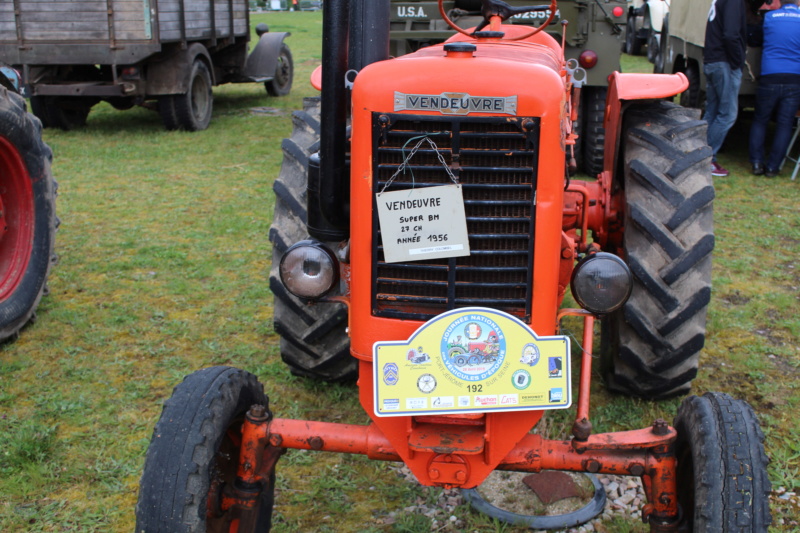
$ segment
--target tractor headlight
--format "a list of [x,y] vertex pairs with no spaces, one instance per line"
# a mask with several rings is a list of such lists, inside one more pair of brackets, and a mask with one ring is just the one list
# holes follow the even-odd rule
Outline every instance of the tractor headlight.
[[571,286],[572,293],[579,306],[595,314],[604,314],[617,310],[626,302],[632,291],[633,279],[630,270],[623,260],[611,253],[599,252],[588,256],[577,265],[572,273]]
[[320,298],[333,288],[338,281],[338,262],[333,252],[319,242],[311,240],[304,240],[293,245],[285,252],[280,261],[279,272],[282,283],[291,293],[300,298],[311,299]]

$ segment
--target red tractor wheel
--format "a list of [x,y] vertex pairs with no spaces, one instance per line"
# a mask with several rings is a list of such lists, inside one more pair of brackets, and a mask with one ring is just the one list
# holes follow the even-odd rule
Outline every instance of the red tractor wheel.
[[165,404],[147,451],[136,510],[136,531],[148,533],[193,533],[266,532],[270,531],[274,494],[274,470],[269,479],[247,489],[258,491],[256,508],[245,516],[235,509],[225,512],[220,510],[222,496],[232,488],[237,472],[242,426],[247,411],[255,404],[266,406],[268,401],[256,377],[247,372],[229,367],[210,367],[193,373],[174,389],[172,396]]
[[52,152],[41,138],[41,125],[37,119],[26,112],[24,100],[18,95],[0,87],[0,341],[12,337],[31,319],[46,288],[46,281],[53,261],[55,233],[57,222],[55,211],[56,186],[50,170]]
[[771,520],[768,506],[770,487],[766,468],[768,461],[763,448],[764,437],[752,408],[746,403],[721,393],[708,393],[701,397],[691,396],[683,401],[673,422],[679,436],[676,443],[677,467],[677,493],[684,521],[679,530],[694,532],[765,532]]

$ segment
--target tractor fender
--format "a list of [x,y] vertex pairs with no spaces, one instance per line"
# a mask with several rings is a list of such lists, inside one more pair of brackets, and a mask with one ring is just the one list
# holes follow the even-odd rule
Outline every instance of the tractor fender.
[[615,220],[619,213],[612,199],[612,184],[617,168],[621,145],[621,137],[624,112],[629,104],[635,101],[671,98],[686,90],[689,85],[688,79],[683,73],[669,74],[647,74],[614,72],[610,75],[603,123],[605,131],[603,170],[598,177],[599,196],[604,220]]
[[184,49],[175,47],[166,52],[157,59],[147,63],[147,96],[178,94],[187,93],[189,85],[193,62],[199,58],[205,62],[212,77],[212,85],[216,85],[212,60],[207,49],[201,43],[193,43]]
[[689,85],[688,79],[683,73],[669,74],[658,74],[624,73],[614,72],[609,77],[609,84],[604,122],[604,126],[606,134],[604,149],[603,177],[601,179],[609,184],[615,168],[620,146],[620,139],[622,123],[622,117],[627,102],[638,100],[654,100],[674,97],[687,89]]
[[258,81],[264,81],[265,78],[273,78],[275,74],[277,67],[282,45],[286,37],[291,34],[288,32],[266,32],[261,35],[258,42],[252,52],[248,55],[243,72],[244,77]]

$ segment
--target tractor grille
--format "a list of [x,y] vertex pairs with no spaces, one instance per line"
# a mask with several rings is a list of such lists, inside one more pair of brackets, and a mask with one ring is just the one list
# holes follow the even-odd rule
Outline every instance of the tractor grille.
[[[377,243],[373,258],[373,315],[382,317],[426,320],[447,310],[470,306],[483,306],[502,310],[526,320],[530,319],[534,232],[534,212],[540,121],[537,117],[446,118],[375,113],[373,117],[374,193],[380,193],[422,135],[432,140],[462,186],[471,256],[388,264],[384,262],[382,243],[376,208],[374,212],[373,242]],[[385,191],[450,184],[451,180],[432,147],[424,142],[408,164],[406,172],[395,177]]]

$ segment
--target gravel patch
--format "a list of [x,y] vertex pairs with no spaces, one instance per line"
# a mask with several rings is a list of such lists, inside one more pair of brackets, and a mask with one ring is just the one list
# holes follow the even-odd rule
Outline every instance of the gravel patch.
[[[587,499],[569,498],[546,506],[539,501],[535,494],[521,482],[528,473],[496,472],[491,474],[478,490],[487,501],[504,510],[521,514],[531,514],[534,509],[537,515],[555,515],[573,511],[586,505],[591,496]],[[557,531],[572,533],[583,533],[606,530],[600,525],[616,515],[641,520],[641,509],[646,502],[641,480],[637,477],[605,475],[597,475],[598,479],[605,490],[607,498],[603,512],[594,519],[580,526]],[[458,489],[443,490],[436,503],[431,504],[420,501],[415,505],[403,509],[404,512],[420,514],[431,518],[431,531],[461,531],[465,524],[453,513],[456,508],[464,504],[465,500]],[[397,472],[411,482],[416,483],[416,479],[406,466],[397,466]],[[575,474],[578,483],[585,485],[589,479],[580,474]],[[392,523],[393,513],[386,518],[385,523]]]

